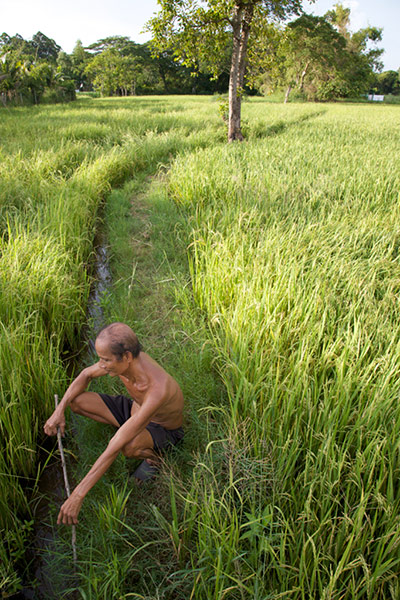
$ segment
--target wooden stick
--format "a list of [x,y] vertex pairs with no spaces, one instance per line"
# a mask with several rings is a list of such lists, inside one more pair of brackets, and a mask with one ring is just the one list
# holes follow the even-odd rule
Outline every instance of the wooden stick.
[[[64,452],[63,448],[61,432],[58,426],[57,433],[57,437],[59,450],[61,457],[64,480],[67,496],[69,499],[70,493],[70,488],[68,480],[66,464]],[[75,566],[77,562],[76,537],[76,526],[72,524],[72,542],[73,558]],[[58,403],[58,396],[56,393],[54,397],[55,399],[55,406],[57,409]]]

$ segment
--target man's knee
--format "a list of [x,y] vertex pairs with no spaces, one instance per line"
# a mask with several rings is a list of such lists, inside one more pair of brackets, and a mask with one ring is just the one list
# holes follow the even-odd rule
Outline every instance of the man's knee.
[[79,412],[79,403],[78,399],[79,397],[75,398],[70,402],[70,409],[75,413]]
[[75,413],[79,414],[83,407],[85,392],[84,392],[73,399],[70,403],[70,409]]
[[142,458],[140,459],[152,458],[154,455],[154,449],[153,440],[150,433],[146,429],[137,436],[123,447],[121,451],[123,455],[129,458]]
[[128,458],[139,458],[143,459],[147,458],[152,457],[154,453],[153,449],[145,447],[137,441],[133,440],[124,446],[121,451],[124,456]]
[[140,458],[143,448],[134,441],[132,441],[128,443],[122,448],[122,453],[125,457],[130,458]]

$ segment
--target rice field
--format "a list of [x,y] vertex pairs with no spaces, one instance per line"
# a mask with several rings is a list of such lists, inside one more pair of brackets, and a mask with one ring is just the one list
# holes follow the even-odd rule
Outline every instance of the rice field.
[[62,359],[79,350],[82,327],[86,321],[86,307],[90,285],[90,263],[100,207],[109,192],[135,173],[156,165],[179,147],[206,142],[207,134],[204,130],[195,143],[193,138],[200,124],[189,114],[170,132],[182,107],[178,105],[167,116],[155,97],[149,107],[146,101],[137,111],[135,104],[101,102],[48,107],[21,108],[2,110],[0,117],[0,325],[0,370],[1,374],[0,433],[2,451],[0,459],[0,523],[3,534],[0,549],[0,589],[15,591],[21,581],[14,567],[24,554],[24,545],[32,525],[29,489],[34,488],[38,477],[37,447],[43,442],[42,426],[53,405],[54,393],[62,393],[67,384],[66,366]]
[[[399,262],[399,113],[354,106],[329,106],[308,114],[309,119],[287,121],[280,134],[239,146],[201,150],[176,160],[169,177],[169,194],[192,219],[191,267],[194,299],[206,316],[216,355],[216,364],[227,391],[228,405],[214,407],[217,415],[222,413],[226,440],[220,449],[229,468],[229,486],[217,494],[207,493],[207,484],[216,489],[221,465],[212,451],[184,501],[188,508],[202,494],[195,520],[202,566],[197,567],[204,591],[194,592],[193,597],[304,598],[398,598],[399,548],[399,330],[400,267]],[[211,547],[218,548],[217,556],[208,554]]]
[[[173,292],[183,317],[202,327],[202,343],[212,350],[212,368],[224,391],[222,397],[204,397],[197,409],[199,422],[213,424],[200,430],[203,443],[192,454],[190,470],[168,482],[171,511],[167,517],[154,506],[152,516],[168,537],[175,560],[173,587],[148,590],[130,576],[130,563],[120,572],[113,570],[114,597],[265,600],[274,598],[362,600],[399,598],[400,526],[399,390],[400,331],[398,317],[400,284],[399,191],[400,113],[398,107],[359,105],[278,105],[255,98],[243,105],[247,142],[226,146],[217,102],[207,97],[85,100],[70,106],[6,110],[0,114],[0,225],[2,233],[0,266],[1,426],[0,506],[3,534],[1,584],[7,590],[18,589],[17,565],[29,527],[29,505],[22,480],[34,482],[37,472],[36,452],[43,420],[51,408],[54,393],[66,386],[65,348],[76,349],[85,315],[90,279],[90,257],[99,208],[114,188],[143,172],[162,173],[162,202],[175,206],[180,222],[179,252],[187,255],[187,282],[175,281]],[[85,598],[109,598],[110,586],[96,589],[89,583],[94,563],[87,568]],[[110,504],[125,506],[132,491],[122,488]],[[190,403],[190,373],[185,365],[185,395]],[[106,504],[99,529],[110,527]]]

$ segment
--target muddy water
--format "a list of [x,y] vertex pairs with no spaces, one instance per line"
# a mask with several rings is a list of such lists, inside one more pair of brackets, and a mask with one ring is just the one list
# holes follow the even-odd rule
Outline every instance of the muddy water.
[[97,332],[104,324],[104,312],[102,306],[109,288],[112,282],[108,259],[108,250],[105,236],[103,232],[99,232],[96,237],[95,244],[96,250],[96,254],[94,267],[95,279],[90,295],[88,307],[88,318],[92,331]]
[[[66,600],[75,600],[81,597],[77,592],[67,592],[69,588],[77,587],[78,579],[74,571],[71,546],[71,560],[65,561],[65,541],[60,539],[56,522],[59,508],[66,498],[66,494],[62,469],[61,461],[58,457],[44,468],[39,481],[39,486],[34,515],[34,528],[33,539],[27,552],[27,557],[29,564],[29,572],[22,591],[12,598],[16,600],[54,600],[61,597]],[[88,311],[88,321],[91,331],[96,332],[104,325],[103,301],[111,282],[106,241],[103,233],[99,232],[96,237],[95,244],[96,253],[93,268],[94,281],[89,298]],[[92,359],[94,354],[94,335],[88,334],[88,354],[81,359],[82,364]],[[64,448],[68,450],[68,436],[63,441]],[[70,475],[71,465],[67,457],[67,470]],[[70,487],[73,488],[73,483],[70,478]],[[77,543],[79,546],[79,530]]]
[[[64,501],[66,497],[61,460],[56,460],[44,468],[40,480],[34,516],[34,536],[27,553],[27,558],[29,562],[29,574],[28,579],[18,597],[22,599],[40,600],[60,598],[68,587],[75,587],[76,579],[71,559],[70,564],[65,564],[65,545],[59,537],[56,523],[58,508]],[[73,593],[63,596],[67,600],[75,600],[78,596]],[[56,560],[58,555],[61,560]]]

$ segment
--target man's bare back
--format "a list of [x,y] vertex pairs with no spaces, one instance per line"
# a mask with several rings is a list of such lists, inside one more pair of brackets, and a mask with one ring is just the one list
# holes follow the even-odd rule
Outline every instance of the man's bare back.
[[[127,457],[142,458],[144,462],[153,465],[157,464],[158,457],[156,452],[168,444],[175,445],[183,436],[182,428],[184,399],[178,383],[157,363],[147,354],[142,351],[136,336],[128,326],[122,323],[113,323],[102,330],[97,337],[95,347],[100,361],[83,370],[67,389],[59,405],[43,427],[47,435],[55,435],[59,427],[64,435],[65,425],[64,411],[68,405],[76,413],[113,426],[118,428],[107,447],[61,508],[58,518],[58,523],[75,524],[84,498],[88,492],[107,470],[121,451]],[[122,396],[112,397],[107,395],[86,391],[91,380],[106,375],[119,378],[124,385],[131,399]]]

